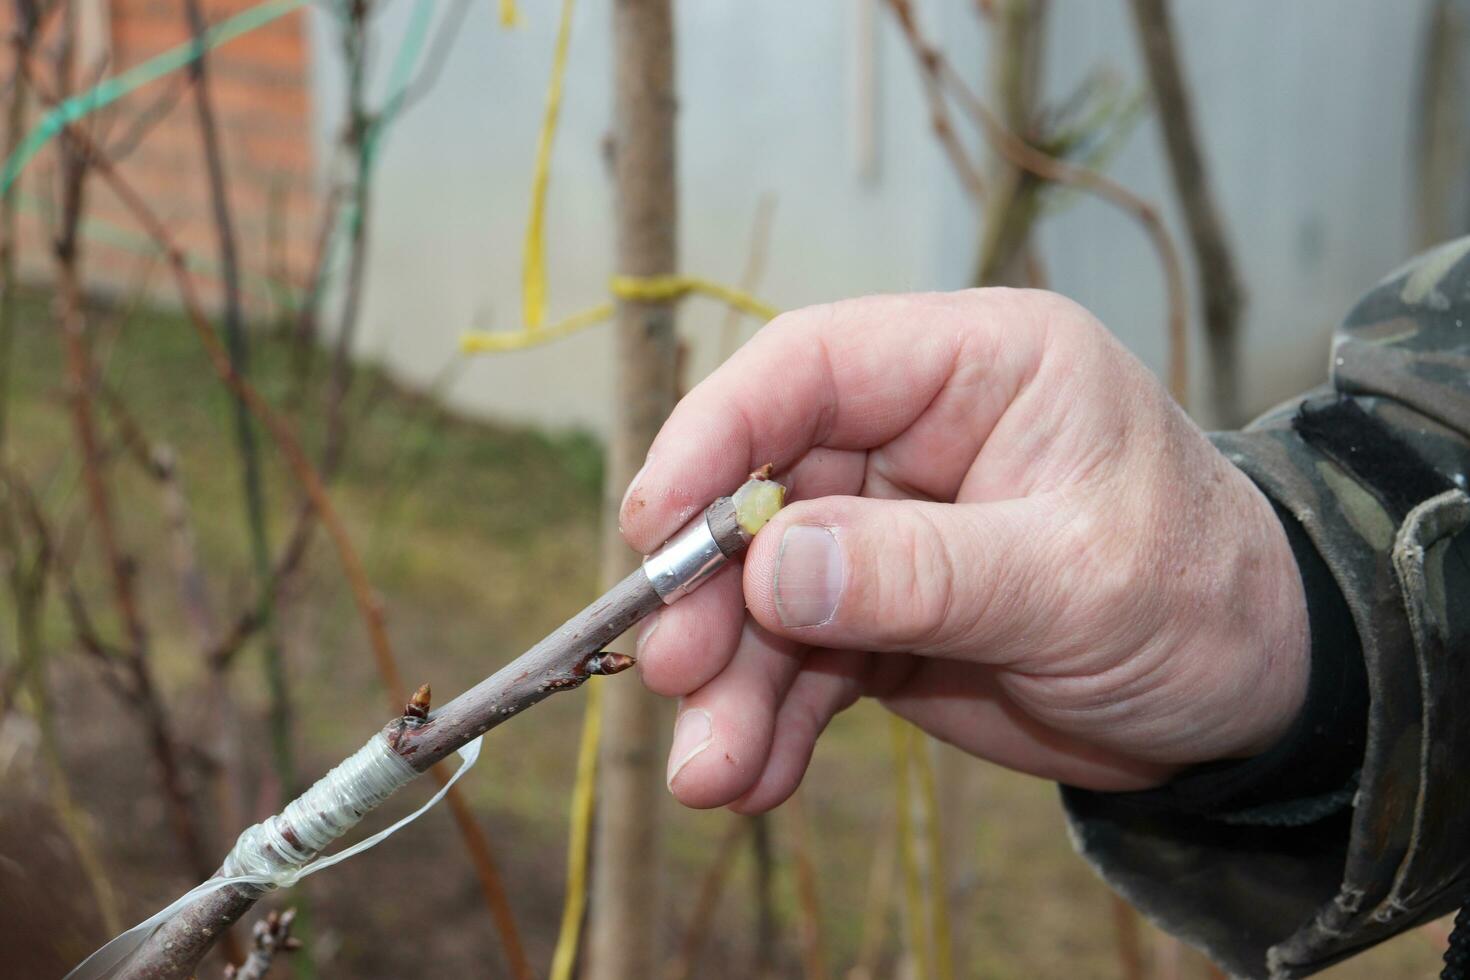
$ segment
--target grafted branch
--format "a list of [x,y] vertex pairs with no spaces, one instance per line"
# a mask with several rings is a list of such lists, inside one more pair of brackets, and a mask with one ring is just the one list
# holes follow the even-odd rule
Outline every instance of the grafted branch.
[[[416,772],[425,772],[469,742],[556,693],[577,688],[591,676],[619,673],[633,664],[632,657],[603,651],[604,647],[664,603],[641,567],[514,661],[433,713],[428,712],[426,687],[380,732],[391,751]],[[211,945],[219,930],[238,920],[262,894],[258,888],[230,885],[196,898],[163,924],[119,971],[118,980],[173,980],[187,976]],[[729,556],[740,552],[747,543],[734,516],[734,502],[722,497],[709,510],[706,521],[721,550]],[[278,815],[275,827],[287,840],[298,841],[304,837]]]

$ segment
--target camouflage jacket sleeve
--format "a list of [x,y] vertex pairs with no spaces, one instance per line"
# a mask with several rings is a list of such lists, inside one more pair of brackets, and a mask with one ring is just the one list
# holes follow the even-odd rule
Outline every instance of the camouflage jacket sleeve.
[[[1285,827],[1265,813],[1244,819],[1139,812],[1107,794],[1063,790],[1075,845],[1113,886],[1165,929],[1198,946],[1237,976],[1303,977],[1420,923],[1447,913],[1470,897],[1470,498],[1464,490],[1470,466],[1470,237],[1439,246],[1383,281],[1354,308],[1333,341],[1330,385],[1291,401],[1240,432],[1216,434],[1216,445],[1304,527],[1340,588],[1360,637],[1369,686],[1367,743],[1354,794],[1329,816]],[[1329,426],[1303,422],[1326,417],[1342,420]]]

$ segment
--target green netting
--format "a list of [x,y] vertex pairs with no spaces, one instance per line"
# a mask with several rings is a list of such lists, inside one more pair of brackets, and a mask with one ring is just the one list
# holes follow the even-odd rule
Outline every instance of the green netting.
[[[51,139],[68,125],[106,107],[134,91],[190,65],[206,53],[305,6],[308,0],[266,0],[206,30],[202,35],[142,63],[60,103],[44,115],[6,162],[0,177],[0,194],[9,193],[24,169]],[[400,110],[421,60],[435,12],[432,0],[415,0],[414,14],[401,39],[390,71],[383,108],[365,134],[364,161],[369,167],[374,163],[385,131]],[[92,218],[84,221],[83,235],[112,247],[147,255],[156,251],[157,245],[146,237]],[[357,219],[349,206],[331,240],[334,257],[344,236],[341,232]],[[270,290],[288,286],[266,277],[246,274],[258,287]],[[189,264],[200,271],[214,272],[212,263],[190,255]],[[24,195],[21,204],[28,209],[43,207],[42,202]],[[322,265],[324,281],[337,264],[333,257]]]
[[204,53],[265,25],[303,6],[305,0],[267,0],[208,29],[200,36],[144,62],[118,75],[104,80],[89,90],[66,99],[47,113],[6,162],[0,178],[0,193],[7,192],[28,162],[63,128],[114,102],[135,90],[184,67],[199,59]]

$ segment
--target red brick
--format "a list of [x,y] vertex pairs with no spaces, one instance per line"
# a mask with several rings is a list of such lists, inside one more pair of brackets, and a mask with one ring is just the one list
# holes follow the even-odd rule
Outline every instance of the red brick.
[[[315,183],[305,21],[298,12],[216,49],[209,55],[211,90],[225,154],[231,204],[235,215],[242,260],[250,275],[263,275],[268,252],[284,252],[290,276],[303,281],[309,270],[323,208]],[[192,94],[185,91],[168,114],[157,121],[121,168],[130,183],[159,211],[185,250],[212,259],[215,248],[210,196]],[[188,40],[190,33],[179,0],[110,0],[112,73],[119,72]],[[91,243],[85,257],[88,283],[117,293],[134,290],[142,260],[122,248]],[[167,90],[172,80],[159,81],[131,95],[107,111],[104,131],[114,141]],[[21,224],[26,274],[46,275],[50,268],[45,216],[33,212]],[[88,216],[136,231],[131,215],[100,181],[91,182]],[[55,157],[47,151],[32,163],[25,177],[27,192],[44,197],[54,193]],[[205,0],[206,16],[212,24],[253,5],[254,0]],[[175,295],[166,275],[155,274],[155,295],[166,300]],[[12,20],[11,4],[0,5],[0,29]],[[286,238],[279,247],[268,240],[278,224]],[[203,283],[206,299],[215,296],[214,283]],[[9,60],[7,50],[0,50],[0,66]]]

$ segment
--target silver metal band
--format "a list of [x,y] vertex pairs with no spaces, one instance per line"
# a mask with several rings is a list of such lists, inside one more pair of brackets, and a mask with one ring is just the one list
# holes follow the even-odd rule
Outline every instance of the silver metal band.
[[671,604],[697,588],[728,562],[709,527],[706,515],[702,513],[657,551],[644,560],[643,569],[654,589],[665,604]]

